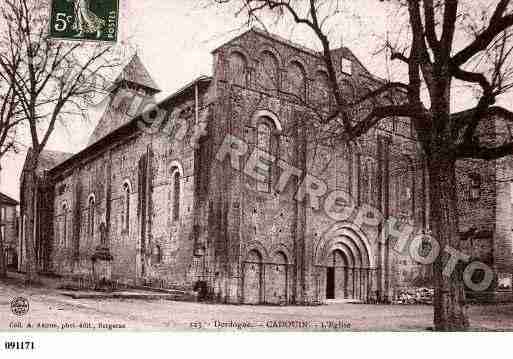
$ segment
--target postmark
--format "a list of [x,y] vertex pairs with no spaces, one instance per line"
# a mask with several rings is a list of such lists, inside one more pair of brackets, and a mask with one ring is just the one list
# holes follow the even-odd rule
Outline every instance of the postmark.
[[30,308],[29,301],[24,297],[15,297],[11,302],[11,311],[14,315],[19,316],[23,316],[27,314]]
[[50,13],[50,38],[73,40],[116,42],[118,37],[119,11],[119,0],[53,0]]

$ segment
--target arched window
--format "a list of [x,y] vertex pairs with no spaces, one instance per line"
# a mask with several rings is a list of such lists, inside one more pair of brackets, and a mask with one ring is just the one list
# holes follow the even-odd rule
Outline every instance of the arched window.
[[284,252],[280,251],[279,252],[275,252],[277,253],[273,256],[273,263],[275,263],[281,265],[285,265],[288,263],[286,254]]
[[359,207],[362,203],[362,157],[361,153],[357,152],[355,155],[355,164],[356,170],[355,177],[356,187],[355,189],[356,201]]
[[100,241],[101,245],[105,246],[107,243],[107,239],[106,226],[104,222],[103,221],[100,225]]
[[477,173],[473,173],[469,175],[470,179],[470,200],[475,201],[479,200],[481,195],[481,176]]
[[157,244],[154,248],[153,252],[153,256],[152,261],[154,264],[158,264],[162,262],[162,251],[160,246],[158,245]]
[[95,198],[93,194],[92,193],[89,197],[88,202],[88,228],[87,232],[89,237],[92,239],[94,237],[95,209]]
[[181,177],[180,173],[178,169],[175,169],[172,175],[173,182],[172,186],[172,215],[173,221],[178,221],[180,217],[180,208],[181,190],[180,177]]
[[261,56],[259,66],[258,77],[260,88],[264,91],[270,92],[275,91],[279,88],[279,63],[274,54],[269,51],[264,51]]
[[[257,130],[257,147],[261,150],[267,153],[271,154],[271,136],[272,128],[269,122],[265,119],[258,123]],[[269,163],[269,166],[263,166],[257,169],[258,173],[265,177],[265,181],[257,181],[257,190],[263,192],[269,193],[271,189],[271,167]]]
[[372,198],[372,162],[369,160],[364,160],[361,172],[361,200],[363,204],[371,204]]
[[414,178],[414,167],[412,158],[408,155],[404,155],[401,161],[402,170],[400,172],[398,181],[400,186],[399,190],[400,194],[400,203],[399,203],[401,211],[411,217],[414,213],[414,189],[415,185]]
[[68,206],[66,202],[65,201],[62,205],[62,243],[63,247],[66,247],[67,245],[68,223],[68,218],[67,220],[68,214]]
[[354,163],[353,154],[353,149],[351,144],[347,143],[345,147],[346,151],[345,155],[346,167],[346,174],[347,172],[346,181],[347,179],[346,188],[346,192],[351,195],[353,194],[353,171],[354,173],[353,167]]
[[313,95],[312,94],[314,105],[318,106],[324,110],[324,111],[328,111],[330,107],[331,101],[331,93],[329,83],[329,78],[325,71],[317,71],[315,77],[315,91]]
[[229,83],[234,84],[241,86],[246,86],[247,80],[247,63],[245,57],[241,53],[237,52],[233,52],[229,57],[228,62],[228,74],[227,79]]
[[122,231],[127,233],[129,232],[130,224],[130,198],[131,190],[129,182],[126,181],[123,185],[122,191],[123,193],[123,200],[122,227]]
[[295,99],[300,98],[298,99],[305,100],[306,98],[306,77],[305,72],[301,64],[297,62],[292,62],[289,67],[288,71],[287,80],[287,91],[294,96]]

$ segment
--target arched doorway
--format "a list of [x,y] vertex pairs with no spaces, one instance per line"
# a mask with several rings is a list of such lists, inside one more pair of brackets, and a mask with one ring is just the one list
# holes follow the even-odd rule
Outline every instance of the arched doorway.
[[246,304],[258,304],[263,301],[262,294],[263,287],[262,284],[262,277],[263,273],[262,266],[262,256],[257,250],[253,250],[248,253],[245,263],[244,261],[243,292],[243,302]]
[[268,280],[267,278],[266,285],[267,291],[266,298],[267,302],[274,304],[286,304],[288,300],[287,286],[288,282],[287,264],[288,262],[287,257],[283,251],[277,251],[272,258],[272,262],[266,269]]
[[348,297],[347,278],[348,275],[347,270],[347,261],[344,253],[338,249],[334,249],[331,253],[327,263],[326,270],[326,299],[340,299]]
[[326,232],[318,243],[315,250],[315,264],[317,268],[317,290],[319,300],[330,299],[338,299],[351,298],[365,301],[372,292],[373,278],[376,274],[374,262],[374,257],[371,252],[371,248],[364,234],[358,229],[345,222],[336,224]]

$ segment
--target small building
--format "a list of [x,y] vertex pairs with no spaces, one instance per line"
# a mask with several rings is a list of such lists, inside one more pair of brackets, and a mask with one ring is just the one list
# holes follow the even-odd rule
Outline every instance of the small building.
[[0,192],[0,227],[1,239],[3,242],[3,247],[7,268],[13,270],[17,270],[18,268],[18,208],[19,202]]

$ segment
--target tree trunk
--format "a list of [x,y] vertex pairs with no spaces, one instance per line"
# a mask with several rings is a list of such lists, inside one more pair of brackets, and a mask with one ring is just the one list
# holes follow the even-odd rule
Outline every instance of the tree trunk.
[[35,166],[30,166],[26,176],[26,182],[28,190],[26,194],[26,200],[25,207],[27,224],[25,234],[25,246],[26,254],[25,263],[26,275],[25,280],[27,284],[32,284],[38,282],[38,274],[37,265],[35,229],[36,213],[37,178],[36,173]]
[[440,252],[433,266],[435,290],[434,301],[434,325],[436,331],[458,331],[467,330],[469,326],[465,296],[464,286],[461,273],[461,266],[457,266],[450,276],[443,275],[443,271],[448,259],[449,255],[446,251],[448,247],[459,249],[457,186],[455,168],[456,160],[448,158],[447,152],[443,150],[444,153],[428,160],[430,199],[430,224],[433,238],[440,244]]

